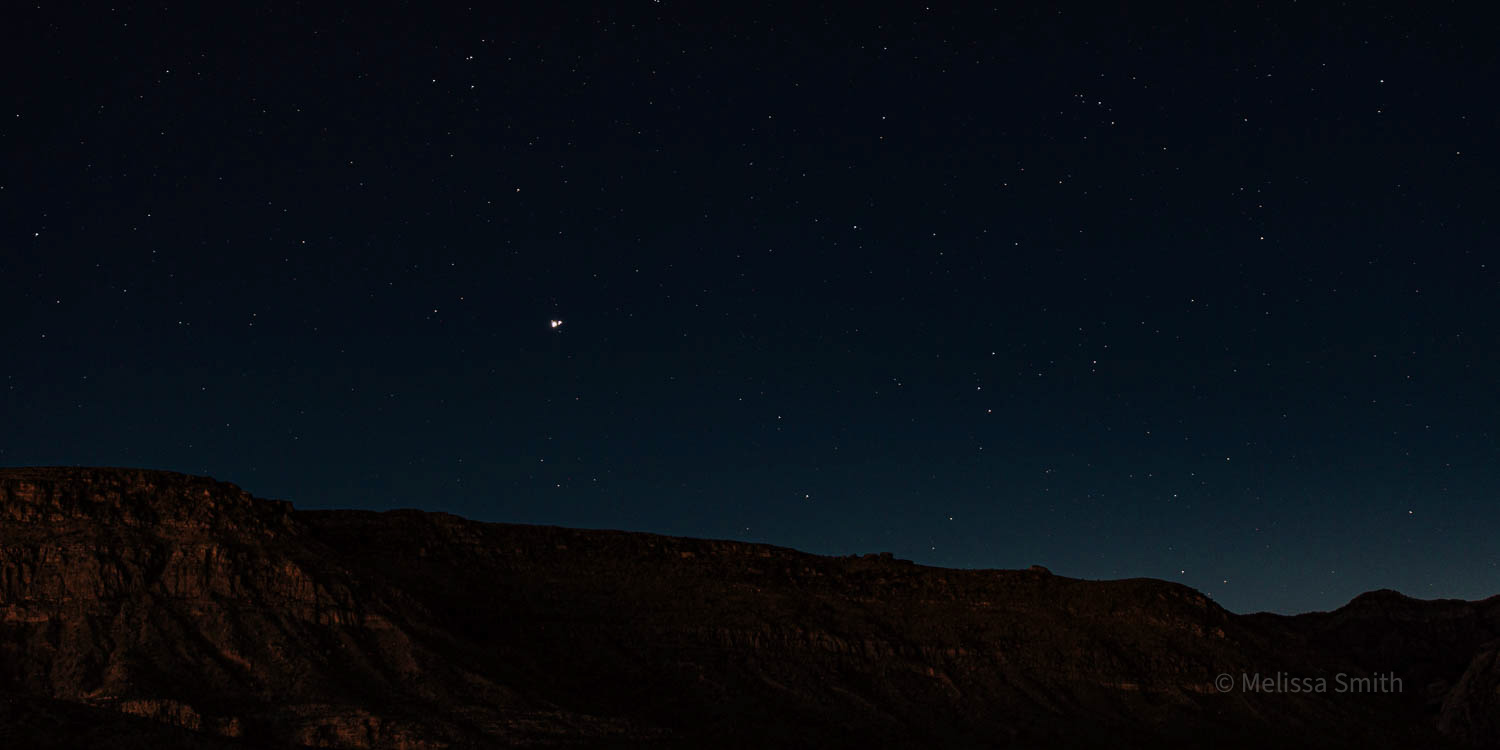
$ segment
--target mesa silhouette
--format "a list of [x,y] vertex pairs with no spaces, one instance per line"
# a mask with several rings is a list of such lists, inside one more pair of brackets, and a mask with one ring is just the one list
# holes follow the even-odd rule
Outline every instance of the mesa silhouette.
[[[1334,613],[1233,615],[1191,588],[1158,580],[1082,581],[1033,570],[955,570],[920,566],[885,555],[832,558],[766,545],[631,533],[477,522],[431,512],[302,511],[211,479],[157,471],[91,468],[0,469],[0,744],[17,747],[343,747],[354,748],[597,747],[1493,747],[1500,743],[1500,596],[1479,602],[1414,600],[1388,590],[1362,595]],[[1245,674],[1327,679],[1327,692],[1245,691]],[[1399,678],[1400,690],[1338,694],[1335,676]],[[1235,681],[1227,693],[1215,683],[1225,673]]]

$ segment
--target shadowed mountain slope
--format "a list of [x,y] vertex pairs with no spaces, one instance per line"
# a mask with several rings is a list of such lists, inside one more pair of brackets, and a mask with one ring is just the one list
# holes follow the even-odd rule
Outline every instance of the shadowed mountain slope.
[[[1291,617],[1231,614],[1190,588],[1157,580],[1081,581],[1035,571],[933,569],[884,556],[829,558],[768,545],[479,522],[428,512],[301,511],[209,479],[153,470],[0,468],[0,739],[40,746],[60,732],[59,747],[133,747],[128,738],[163,747],[771,747],[1266,747],[1484,747],[1500,742],[1499,602],[1417,601],[1387,591],[1363,595],[1338,611]],[[1241,674],[1326,679],[1326,692],[1246,692]],[[1339,674],[1372,679],[1391,674],[1401,679],[1399,692],[1339,693]],[[1215,687],[1220,674],[1232,676],[1230,692]]]

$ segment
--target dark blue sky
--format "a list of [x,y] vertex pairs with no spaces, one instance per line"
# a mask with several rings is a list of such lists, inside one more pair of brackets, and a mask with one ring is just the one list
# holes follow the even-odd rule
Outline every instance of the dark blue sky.
[[427,508],[475,518],[748,539],[835,555],[884,550],[934,566],[1048,567],[1085,578],[1151,576],[1192,584],[1235,611],[1328,609],[1369,588],[1472,599],[1500,592],[1499,289],[1494,218],[1497,51],[1484,26],[1459,6],[1369,8],[1205,6],[1156,16],[1097,6],[1012,10],[902,4],[763,8],[741,15],[663,1],[601,6],[474,12],[379,4],[346,11],[288,4],[246,12],[180,9],[12,11],[0,171],[0,465],[124,464],[208,474],[304,507]]

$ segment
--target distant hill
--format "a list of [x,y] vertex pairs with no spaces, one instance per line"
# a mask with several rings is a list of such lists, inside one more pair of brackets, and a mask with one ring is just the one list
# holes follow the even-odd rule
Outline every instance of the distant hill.
[[[211,479],[134,469],[0,468],[0,745],[34,747],[325,747],[372,748],[569,747],[1500,747],[1500,596],[1479,602],[1414,600],[1393,592],[1371,592],[1330,613],[1234,615],[1191,588],[1158,580],[1080,581],[1046,572],[935,569],[880,555],[835,559],[759,544],[479,522],[429,512],[301,511]],[[1326,692],[1246,692],[1243,674],[1275,681],[1325,679]],[[1399,692],[1339,693],[1340,679],[1374,688],[1390,676],[1399,679]]]

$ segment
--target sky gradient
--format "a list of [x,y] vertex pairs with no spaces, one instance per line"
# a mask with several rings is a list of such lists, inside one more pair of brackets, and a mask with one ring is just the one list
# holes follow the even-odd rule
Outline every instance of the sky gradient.
[[885,551],[929,565],[1014,568],[1037,564],[1080,578],[1158,577],[1197,587],[1234,611],[1333,609],[1364,590],[1392,587],[1414,596],[1476,598],[1500,593],[1500,287],[1495,220],[1497,50],[1484,25],[1455,6],[1348,9],[1194,6],[1189,17],[1105,9],[786,5],[733,15],[719,7],[632,2],[470,12],[406,6],[116,10],[14,9],[0,169],[0,465],[121,465],[204,473],[307,508],[429,508],[474,518],[762,541],[829,555]]

